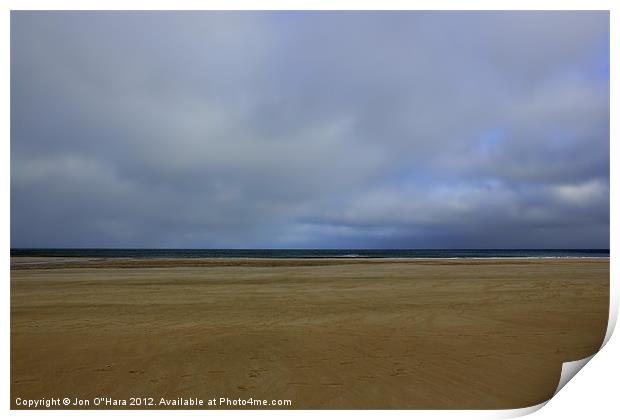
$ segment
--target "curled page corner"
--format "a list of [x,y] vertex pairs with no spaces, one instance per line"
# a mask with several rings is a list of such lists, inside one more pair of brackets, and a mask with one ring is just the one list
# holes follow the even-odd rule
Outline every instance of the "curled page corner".
[[[597,352],[585,358],[573,361],[563,362],[559,383],[553,395],[554,396],[594,357],[599,352]],[[533,406],[516,409],[505,410],[495,418],[511,418],[522,417],[535,412],[544,407],[551,399],[548,400]],[[617,319],[618,310],[617,305],[617,300],[611,299],[609,319],[605,337],[599,351],[606,345],[614,331]]]
[[557,387],[554,393],[554,397],[584,366],[595,356],[593,355],[576,361],[571,361],[563,363],[562,368],[560,379]]
[[[553,395],[554,396],[590,361],[595,356],[591,354],[591,356],[578,360],[566,362],[563,363],[559,382],[557,387]],[[513,418],[525,416],[541,409],[551,400],[548,400],[533,406],[516,409],[506,410],[497,418]]]

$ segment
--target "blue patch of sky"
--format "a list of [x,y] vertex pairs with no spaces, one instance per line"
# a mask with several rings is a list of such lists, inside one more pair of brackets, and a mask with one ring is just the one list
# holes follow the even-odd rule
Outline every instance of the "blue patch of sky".
[[575,76],[588,80],[592,80],[609,81],[610,77],[610,40],[609,34],[600,40],[592,49],[589,59],[575,68],[566,69]]
[[597,53],[591,71],[593,76],[603,79],[608,80],[610,79],[610,40],[607,36],[603,41],[599,51]]
[[482,131],[478,137],[478,152],[483,155],[486,156],[500,150],[502,146],[506,141],[507,137],[507,130],[500,128],[493,128]]

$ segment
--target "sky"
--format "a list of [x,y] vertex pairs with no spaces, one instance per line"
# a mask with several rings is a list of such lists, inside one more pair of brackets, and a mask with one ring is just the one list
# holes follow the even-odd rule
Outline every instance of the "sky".
[[609,248],[609,12],[11,12],[11,247],[278,248]]

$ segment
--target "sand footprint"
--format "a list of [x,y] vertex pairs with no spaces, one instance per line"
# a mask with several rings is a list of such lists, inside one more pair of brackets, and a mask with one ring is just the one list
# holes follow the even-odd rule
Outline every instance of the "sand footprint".
[[110,371],[113,367],[112,363],[105,366],[105,367],[93,369],[94,372],[105,372]]

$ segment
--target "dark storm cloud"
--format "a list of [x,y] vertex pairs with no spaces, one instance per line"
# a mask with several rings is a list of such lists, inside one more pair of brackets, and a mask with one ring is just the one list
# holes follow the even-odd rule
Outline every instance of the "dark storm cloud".
[[11,240],[14,247],[82,246],[113,247],[609,247],[609,14],[600,12],[412,13],[158,12],[13,12],[11,19]]

